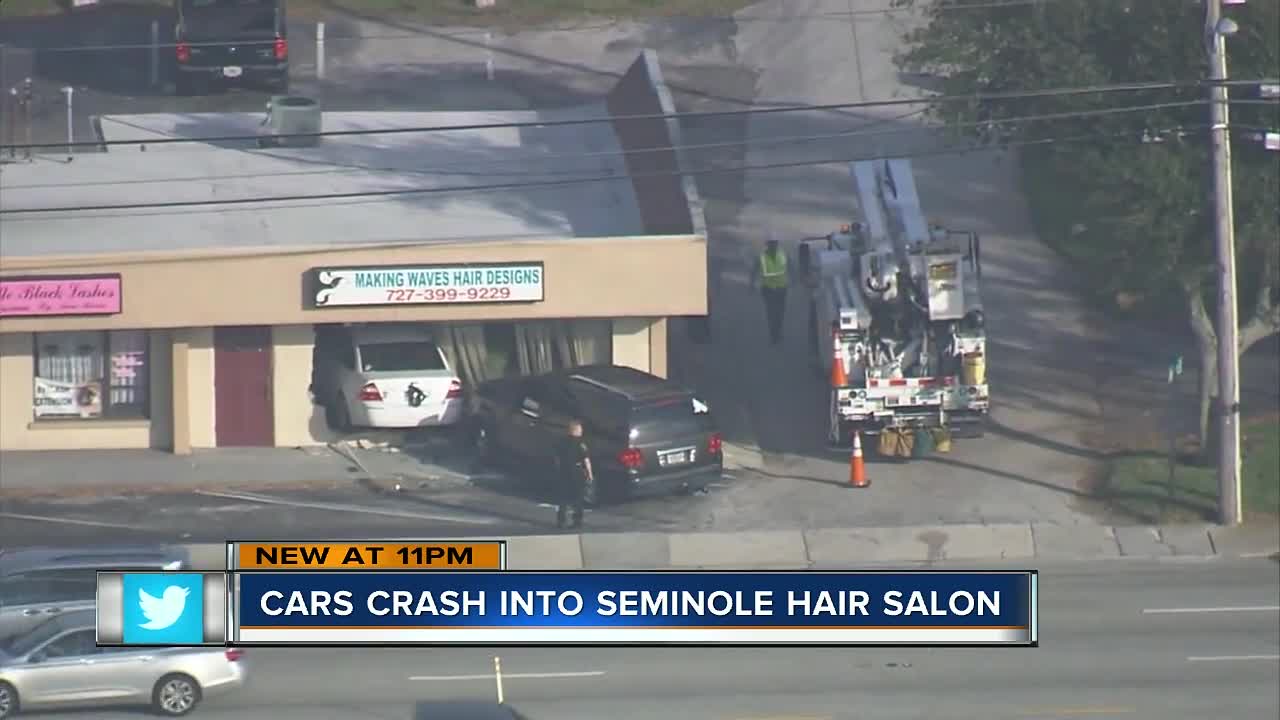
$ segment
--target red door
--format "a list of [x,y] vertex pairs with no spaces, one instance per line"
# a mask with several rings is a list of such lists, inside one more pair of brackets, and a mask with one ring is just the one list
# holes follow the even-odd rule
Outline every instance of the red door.
[[217,447],[236,446],[269,447],[273,445],[273,421],[271,371],[271,346],[270,327],[226,327],[214,329],[215,434]]

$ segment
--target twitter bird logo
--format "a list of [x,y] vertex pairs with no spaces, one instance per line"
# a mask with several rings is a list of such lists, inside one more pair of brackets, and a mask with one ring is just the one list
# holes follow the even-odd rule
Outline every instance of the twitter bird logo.
[[190,590],[176,585],[170,585],[164,591],[162,597],[158,598],[151,595],[145,590],[139,589],[139,604],[142,614],[147,618],[147,622],[140,625],[143,629],[154,630],[162,630],[171,626],[182,616]]
[[[123,575],[124,606],[124,643],[129,644],[166,645],[194,645],[204,641],[203,576],[198,574],[152,573],[128,573]],[[133,603],[127,598],[137,598]]]

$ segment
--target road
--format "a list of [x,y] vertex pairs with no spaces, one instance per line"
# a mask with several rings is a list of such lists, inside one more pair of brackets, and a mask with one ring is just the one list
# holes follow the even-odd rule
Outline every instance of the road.
[[[199,716],[205,720],[406,720],[414,700],[495,697],[492,656],[501,655],[506,699],[534,720],[874,720],[1064,720],[1081,717],[1133,720],[1271,719],[1280,707],[1280,566],[1269,560],[1197,563],[1093,563],[1042,567],[1042,646],[1036,649],[652,649],[262,650],[250,651],[252,687],[236,695],[210,701]],[[139,717],[129,713],[93,713],[102,720],[123,720]],[[83,714],[43,714],[44,720],[83,720]]]

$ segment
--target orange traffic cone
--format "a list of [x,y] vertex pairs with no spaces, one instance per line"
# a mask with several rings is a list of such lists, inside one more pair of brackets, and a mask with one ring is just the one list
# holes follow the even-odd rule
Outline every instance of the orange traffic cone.
[[850,460],[850,486],[854,488],[863,488],[871,486],[866,474],[863,453],[860,438],[860,433],[856,431],[853,434],[853,445]]
[[833,333],[833,351],[830,380],[832,388],[839,388],[848,386],[848,380],[844,365],[843,350],[838,333]]

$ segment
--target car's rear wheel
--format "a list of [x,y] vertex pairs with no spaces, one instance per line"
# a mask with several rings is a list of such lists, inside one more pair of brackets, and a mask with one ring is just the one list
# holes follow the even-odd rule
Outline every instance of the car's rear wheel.
[[170,717],[177,717],[186,715],[193,711],[200,701],[201,697],[201,689],[198,682],[189,676],[182,674],[171,674],[160,679],[154,688],[152,702],[154,710],[159,714]]
[[0,682],[0,719],[10,718],[16,715],[18,711],[18,697],[16,689],[8,683]]

